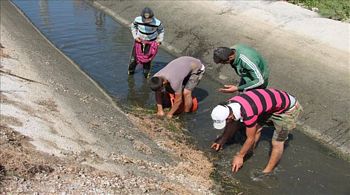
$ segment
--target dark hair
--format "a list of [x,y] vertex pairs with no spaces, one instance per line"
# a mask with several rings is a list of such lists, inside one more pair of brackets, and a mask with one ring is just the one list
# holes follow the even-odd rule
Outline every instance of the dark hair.
[[141,15],[143,19],[147,19],[145,16],[146,13],[150,15],[149,16],[148,18],[153,18],[154,14],[152,10],[148,7],[146,7],[142,10]]
[[163,85],[163,79],[159,77],[155,77],[157,76],[153,77],[152,77],[149,82],[149,85],[152,91],[158,91]]
[[227,47],[219,47],[215,49],[214,50],[213,55],[213,59],[215,63],[223,63],[228,61],[229,60],[229,56],[233,54],[234,54],[234,50],[231,49]]

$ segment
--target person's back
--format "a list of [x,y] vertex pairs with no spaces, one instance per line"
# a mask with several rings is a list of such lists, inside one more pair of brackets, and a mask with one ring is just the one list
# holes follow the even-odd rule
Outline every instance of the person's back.
[[264,114],[272,114],[277,113],[277,114],[281,113],[289,108],[291,104],[293,104],[295,100],[294,97],[285,92],[286,91],[270,88],[266,89],[254,89],[246,92],[233,97],[228,101],[239,103],[241,106],[242,121],[243,121],[245,125],[250,126],[255,124],[260,116]]
[[170,84],[172,88],[175,92],[178,92],[182,90],[182,85],[185,78],[192,72],[196,72],[200,69],[201,69],[202,65],[201,61],[195,58],[188,56],[182,56],[172,61],[168,64],[162,69],[153,76],[160,76],[166,79]]
[[199,83],[205,71],[205,67],[200,60],[192,57],[187,56],[183,56],[176,59],[167,64],[164,68],[159,71],[150,79],[149,84],[152,91],[155,91],[155,97],[157,105],[157,116],[164,116],[164,113],[163,109],[162,100],[164,96],[164,88],[168,93],[174,94],[173,103],[169,112],[166,114],[167,118],[172,118],[174,113],[182,112],[181,104],[184,103],[183,111],[188,112],[193,111],[193,106],[195,105],[193,101],[192,92]]
[[298,118],[303,110],[297,99],[285,91],[271,88],[269,89],[253,89],[233,97],[225,104],[218,104],[213,110],[211,114],[214,128],[219,129],[225,128],[223,135],[213,143],[211,147],[217,151],[221,149],[228,139],[232,137],[237,130],[237,125],[234,125],[234,121],[241,121],[245,127],[245,132],[247,137],[243,145],[234,157],[232,163],[232,171],[237,172],[242,166],[244,162],[244,158],[249,151],[255,148],[257,143],[259,140],[264,126],[273,124],[274,130],[271,143],[272,147],[270,158],[262,173],[271,173],[280,160],[283,153],[285,140],[288,140],[288,135],[296,126]]

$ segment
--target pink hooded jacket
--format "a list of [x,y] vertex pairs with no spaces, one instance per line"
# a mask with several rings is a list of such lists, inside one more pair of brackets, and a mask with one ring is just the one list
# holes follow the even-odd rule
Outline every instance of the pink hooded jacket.
[[[143,41],[143,43],[137,42],[135,42],[135,49],[136,59],[138,64],[143,64],[149,62],[154,58],[157,53],[158,49],[158,43],[155,41]],[[150,48],[148,53],[143,53],[142,48],[142,44],[150,44]]]

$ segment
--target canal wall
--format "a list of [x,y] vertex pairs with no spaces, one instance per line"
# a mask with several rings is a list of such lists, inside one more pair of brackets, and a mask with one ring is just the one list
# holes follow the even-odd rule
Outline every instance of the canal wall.
[[[130,25],[134,18],[139,15],[143,7],[147,6],[152,8],[157,18],[161,20],[165,28],[165,37],[162,47],[177,56],[186,55],[193,56],[201,59],[207,65],[206,79],[211,79],[224,84],[237,82],[239,79],[229,66],[219,65],[214,64],[212,58],[212,52],[215,47],[222,46],[229,46],[239,43],[244,43],[252,46],[258,50],[267,60],[271,70],[270,77],[270,86],[286,90],[297,97],[300,101],[304,108],[304,113],[300,121],[303,132],[307,134],[339,152],[344,157],[349,159],[350,149],[350,124],[349,120],[350,104],[349,34],[349,24],[331,20],[319,17],[316,13],[285,2],[257,2],[253,3],[244,1],[231,2],[227,1],[128,1],[89,0],[91,4],[105,12],[124,25]],[[211,93],[218,93],[215,91],[207,91]]]
[[[1,13],[1,46],[5,46],[5,51],[1,56],[1,122],[1,136],[0,165],[3,172],[1,178],[0,193],[47,192],[53,193],[67,191],[74,193],[87,193],[142,194],[147,193],[160,194],[164,193],[181,194],[213,194],[213,182],[209,177],[212,171],[212,164],[203,153],[184,142],[187,136],[178,134],[159,127],[164,123],[145,117],[139,118],[131,113],[126,113],[120,109],[112,98],[102,88],[99,84],[83,71],[81,67],[55,46],[32,22],[26,13],[19,9],[16,3],[6,0],[0,1]],[[59,7],[50,3],[50,9],[67,7],[73,2],[65,1]],[[50,168],[49,173],[42,168],[33,172],[29,170],[37,166],[42,166]],[[176,139],[183,140],[181,144],[176,143]],[[39,175],[32,175],[39,172],[44,173]],[[6,57],[8,50],[11,55]],[[23,167],[23,161],[28,165]],[[35,3],[22,1],[21,3]]]

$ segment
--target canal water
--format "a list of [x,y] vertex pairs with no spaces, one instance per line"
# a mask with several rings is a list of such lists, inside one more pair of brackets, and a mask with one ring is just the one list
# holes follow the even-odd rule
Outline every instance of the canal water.
[[[210,113],[215,104],[230,97],[224,94],[217,93],[216,89],[221,86],[212,79],[215,75],[206,75],[194,93],[200,100],[199,109],[196,113],[183,116],[181,119],[192,136],[196,146],[205,152],[213,160],[217,170],[214,176],[219,187],[216,192],[229,195],[238,184],[243,194],[350,194],[350,163],[338,158],[334,153],[296,130],[290,138],[281,161],[273,174],[266,177],[260,177],[257,173],[263,169],[269,157],[271,132],[267,131],[262,138],[254,155],[245,163],[243,168],[236,174],[230,173],[230,164],[233,156],[241,146],[239,139],[227,146],[223,151],[217,152],[211,151],[209,147],[214,139],[222,132],[213,129],[210,117]],[[12,0],[20,8],[31,21],[52,43],[75,62],[92,78],[101,85],[120,106],[125,109],[131,106],[138,106],[147,108],[154,107],[154,99],[140,68],[132,78],[127,75],[127,68],[133,40],[129,29],[119,24],[110,17],[81,0]],[[175,57],[161,49],[153,62],[152,72],[155,73]],[[236,75],[232,69],[232,76]]]

